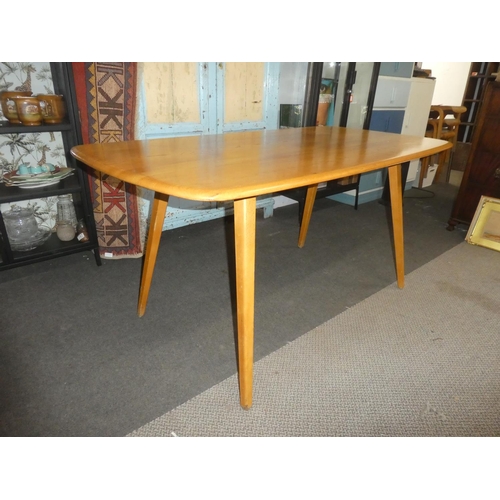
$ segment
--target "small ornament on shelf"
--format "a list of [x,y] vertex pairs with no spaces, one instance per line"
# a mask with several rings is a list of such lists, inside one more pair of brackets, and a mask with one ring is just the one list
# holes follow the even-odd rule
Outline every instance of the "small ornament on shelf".
[[86,242],[89,241],[89,237],[87,229],[83,220],[84,219],[80,219],[78,222],[77,227],[77,237],[78,241],[82,242]]
[[70,222],[74,229],[76,230],[77,225],[78,221],[77,220],[75,208],[70,194],[65,195],[58,196],[57,209],[57,223],[64,221]]
[[70,241],[74,239],[76,233],[75,229],[70,221],[64,220],[60,220],[62,221],[58,221],[56,233],[58,238],[62,241]]

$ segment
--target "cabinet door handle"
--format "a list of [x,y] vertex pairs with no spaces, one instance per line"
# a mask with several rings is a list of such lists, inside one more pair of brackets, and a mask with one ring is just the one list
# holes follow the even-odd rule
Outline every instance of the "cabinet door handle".
[[496,179],[500,179],[500,168],[497,168],[494,173],[494,178]]

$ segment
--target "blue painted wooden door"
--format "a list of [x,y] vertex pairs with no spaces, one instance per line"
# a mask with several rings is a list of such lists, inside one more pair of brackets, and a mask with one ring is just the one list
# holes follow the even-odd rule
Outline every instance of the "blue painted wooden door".
[[[239,63],[188,62],[184,63],[139,63],[139,93],[136,126],[136,135],[138,139],[150,139],[179,136],[216,134],[248,130],[271,129],[278,128],[278,97],[279,63]],[[193,221],[199,217],[203,220],[211,215],[202,213],[199,209],[213,209],[217,207],[216,203],[202,202],[170,197],[167,219],[188,217]],[[145,209],[150,209],[147,203]]]
[[140,89],[138,102],[137,137],[143,139],[187,135],[212,134],[246,130],[254,130],[278,127],[278,93],[279,63],[218,63],[200,62],[198,63],[141,63],[140,68]]

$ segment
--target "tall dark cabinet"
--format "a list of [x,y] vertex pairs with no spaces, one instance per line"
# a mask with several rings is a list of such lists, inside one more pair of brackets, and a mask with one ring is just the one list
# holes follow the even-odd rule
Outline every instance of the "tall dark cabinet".
[[44,244],[31,251],[13,251],[8,239],[3,217],[0,210],[0,271],[69,254],[86,251],[93,251],[97,264],[101,265],[96,229],[91,200],[87,173],[77,166],[76,161],[70,154],[71,147],[78,144],[82,144],[79,115],[76,103],[76,97],[71,63],[50,63],[51,75],[55,94],[63,94],[67,110],[67,115],[63,123],[55,125],[44,124],[37,126],[14,125],[4,121],[0,122],[0,140],[4,139],[12,134],[30,134],[48,132],[61,134],[64,147],[64,156],[68,167],[75,168],[74,174],[61,180],[58,184],[37,188],[25,189],[0,183],[0,204],[5,204],[54,197],[71,194],[78,219],[83,219],[88,232],[88,241],[82,242],[75,237],[72,241],[61,241],[54,232]]
[[470,152],[458,194],[454,205],[449,223],[448,229],[452,231],[457,224],[463,224],[470,225],[482,195],[496,198],[500,198],[500,81],[488,81],[485,89],[481,107],[477,118]]

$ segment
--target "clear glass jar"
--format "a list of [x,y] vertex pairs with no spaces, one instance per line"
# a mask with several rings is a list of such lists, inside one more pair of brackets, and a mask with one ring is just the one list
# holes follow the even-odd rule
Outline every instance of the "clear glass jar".
[[77,224],[77,219],[74,205],[70,194],[65,195],[58,196],[57,209],[57,222],[64,221],[68,221],[72,224],[74,229],[76,230]]
[[38,225],[35,218],[33,209],[29,207],[21,208],[23,207],[12,207],[10,211],[3,214],[4,222],[9,240],[13,243],[25,243],[31,241],[36,236],[38,229]]

